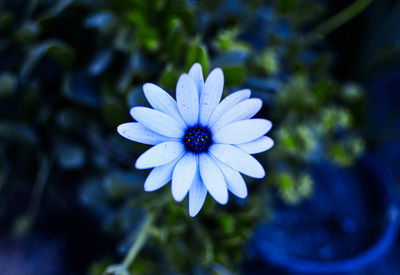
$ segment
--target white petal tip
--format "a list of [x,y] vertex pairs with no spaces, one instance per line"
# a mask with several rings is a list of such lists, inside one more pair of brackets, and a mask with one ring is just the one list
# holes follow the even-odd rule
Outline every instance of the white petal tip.
[[142,164],[140,160],[138,159],[135,163],[135,168],[139,170],[147,169],[151,167],[146,167]]
[[189,72],[193,70],[200,69],[202,69],[202,67],[200,63],[198,62],[197,62],[193,64],[190,69]]
[[226,194],[219,194],[219,197],[217,198],[213,196],[212,196],[213,198],[218,204],[225,205],[228,203],[228,191],[226,191]]
[[193,210],[189,209],[189,214],[191,218],[192,216],[192,218],[196,216],[197,216],[197,214],[201,211],[201,207],[200,209],[197,209]]
[[257,174],[252,175],[253,178],[261,179],[265,177],[265,174],[266,176],[264,169],[261,173],[261,171]]
[[243,194],[235,194],[235,196],[241,199],[243,199],[247,198],[248,194],[247,192]]
[[136,112],[136,108],[138,107],[132,107],[129,112],[132,117],[135,118]]
[[218,201],[217,202],[222,205],[226,205],[228,202],[228,196],[226,199]]
[[125,137],[124,132],[125,134],[125,126],[122,126],[125,124],[122,124],[117,127],[117,131],[121,136]]
[[176,194],[173,192],[172,191],[172,196],[175,201],[177,202],[181,202],[185,199],[186,195],[187,194]]

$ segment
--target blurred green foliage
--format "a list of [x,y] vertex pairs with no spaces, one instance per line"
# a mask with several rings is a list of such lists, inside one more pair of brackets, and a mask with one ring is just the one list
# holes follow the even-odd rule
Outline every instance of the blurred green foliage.
[[[121,240],[119,246],[106,255],[98,255],[98,261],[88,264],[88,275],[101,274],[110,265],[121,260],[141,233],[150,213],[156,215],[154,223],[147,229],[148,241],[130,268],[131,274],[160,274],[166,270],[182,273],[211,274],[231,271],[236,272],[243,255],[243,246],[251,236],[256,224],[270,216],[272,194],[275,189],[287,203],[296,203],[312,195],[313,182],[306,167],[322,160],[331,160],[340,165],[350,165],[363,150],[365,144],[357,132],[361,119],[359,112],[362,107],[362,90],[356,83],[340,84],[331,77],[329,69],[333,58],[329,53],[315,49],[324,44],[312,45],[312,35],[302,32],[304,24],[315,23],[324,11],[321,7],[307,1],[286,0],[278,1],[241,1],[127,0],[101,1],[43,0],[26,2],[23,8],[10,2],[4,3],[0,9],[0,114],[0,218],[5,219],[5,212],[15,205],[12,198],[21,190],[27,190],[18,205],[19,217],[6,218],[18,235],[32,230],[46,182],[51,192],[61,192],[63,186],[73,185],[78,191],[79,201],[97,216],[103,232]],[[200,214],[192,220],[187,213],[187,202],[178,204],[171,199],[169,187],[153,193],[144,193],[143,188],[145,173],[133,169],[133,161],[148,147],[125,140],[116,133],[116,126],[130,120],[128,109],[135,105],[147,105],[140,87],[146,82],[155,82],[173,94],[179,74],[188,70],[194,62],[201,62],[205,75],[215,66],[221,67],[225,75],[225,95],[241,87],[252,88],[253,96],[263,98],[264,106],[259,115],[273,121],[274,127],[271,133],[276,145],[271,151],[257,156],[267,171],[266,179],[255,181],[248,179],[249,197],[243,201],[232,197],[227,206],[219,206],[208,198]],[[110,266],[109,273],[122,272],[120,266]]]

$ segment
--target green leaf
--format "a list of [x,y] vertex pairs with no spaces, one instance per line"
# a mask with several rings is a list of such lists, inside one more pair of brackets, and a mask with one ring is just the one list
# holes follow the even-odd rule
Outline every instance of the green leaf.
[[5,72],[0,75],[0,98],[4,98],[11,97],[14,93],[16,88],[17,82],[17,78],[14,74],[7,72]]
[[245,75],[245,70],[243,66],[232,66],[228,67],[224,67],[222,68],[224,73],[225,82],[225,86],[238,85],[242,83],[244,79]]

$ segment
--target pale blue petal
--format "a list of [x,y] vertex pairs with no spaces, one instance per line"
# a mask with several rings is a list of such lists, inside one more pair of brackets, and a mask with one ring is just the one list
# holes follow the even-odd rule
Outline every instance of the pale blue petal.
[[180,113],[186,122],[187,126],[195,126],[198,122],[199,102],[198,93],[196,89],[195,85],[193,81],[188,74],[182,74],[178,80],[176,90],[176,94],[178,106]]
[[189,192],[189,214],[192,218],[193,217],[197,215],[201,209],[205,201],[207,193],[207,190],[203,183],[202,183],[199,172],[197,172],[194,179]]
[[135,166],[138,169],[146,169],[166,164],[174,160],[183,154],[185,149],[181,142],[175,142],[167,141],[169,142],[164,142],[154,146],[149,149],[142,154],[136,161]]
[[248,89],[244,89],[235,92],[229,95],[222,100],[218,105],[210,117],[208,123],[209,126],[211,126],[224,114],[228,111],[234,106],[238,103],[249,98],[252,92]]
[[167,137],[159,134],[150,130],[138,122],[128,122],[130,123],[125,123],[118,126],[117,129],[118,133],[122,136],[130,140],[141,143],[151,145],[155,145],[157,144],[165,141],[174,140],[174,138]]
[[179,156],[177,159],[166,164],[153,168],[146,179],[144,185],[144,190],[148,192],[157,190],[158,189],[162,187],[169,182],[172,178],[173,169],[180,158]]
[[174,119],[166,114],[159,111],[144,107],[133,107],[130,111],[131,116],[136,120],[141,123],[146,127],[153,131],[165,136],[177,138],[181,138],[184,134],[185,127],[183,126]]
[[143,90],[146,98],[150,104],[154,109],[164,113],[168,115],[174,119],[183,126],[185,126],[183,119],[180,114],[178,108],[176,101],[164,90],[158,86],[154,84],[150,83],[143,84]]
[[240,148],[250,154],[254,154],[263,152],[268,150],[273,147],[274,143],[274,142],[271,138],[266,136],[263,136],[255,140],[245,143],[240,144],[236,144],[236,146]]
[[246,198],[248,193],[246,184],[243,178],[238,171],[226,165],[217,159],[215,157],[215,159],[223,174],[225,178],[227,185],[228,189],[236,196],[240,198]]
[[209,148],[209,152],[218,159],[225,164],[238,171],[248,176],[255,178],[262,178],[266,175],[264,169],[258,161],[253,157],[244,151],[234,146],[226,144],[214,144]]
[[201,65],[199,63],[194,63],[189,71],[189,75],[192,79],[195,84],[199,97],[204,86],[204,81],[202,69]]
[[231,108],[220,117],[211,127],[213,131],[216,131],[222,127],[228,124],[236,121],[249,119],[255,115],[262,107],[262,100],[257,98],[252,98],[243,101],[237,104]]
[[179,202],[183,200],[188,192],[190,188],[194,178],[197,171],[197,158],[195,154],[191,153],[186,153],[178,162],[175,167],[173,172],[172,179],[172,183],[171,190],[174,200]]
[[201,178],[205,186],[210,194],[218,203],[222,204],[226,204],[228,200],[228,193],[226,183],[223,175],[220,169],[212,158],[206,153],[199,154],[199,167]]
[[222,95],[224,82],[224,78],[222,70],[219,68],[215,68],[209,75],[206,80],[205,85],[200,95],[200,106],[199,113],[200,111],[199,121],[201,125],[207,125],[208,120],[211,115],[215,109],[217,107]]
[[247,120],[240,120],[224,126],[219,129],[215,132],[213,136],[213,140],[217,143],[236,144],[244,143],[255,140],[264,135],[272,128],[272,124],[269,120],[263,119],[251,119]]

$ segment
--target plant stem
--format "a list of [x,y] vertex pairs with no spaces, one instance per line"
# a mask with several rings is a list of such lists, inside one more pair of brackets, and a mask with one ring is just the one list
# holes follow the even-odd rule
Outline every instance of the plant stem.
[[29,205],[25,213],[16,221],[15,226],[15,233],[19,236],[25,235],[32,227],[38,213],[43,193],[50,173],[50,169],[52,164],[52,161],[46,155],[41,158],[40,166],[32,192],[30,200]]
[[330,33],[335,30],[349,21],[361,12],[371,4],[373,0],[357,0],[340,12],[327,20],[316,26],[312,31],[312,33],[317,34],[323,37],[327,36]]
[[125,257],[123,261],[123,266],[124,264],[128,270],[129,267],[133,262],[143,246],[147,239],[149,235],[150,229],[152,226],[155,218],[155,214],[153,213],[149,213],[140,231],[138,236],[133,244],[130,249],[128,253]]

